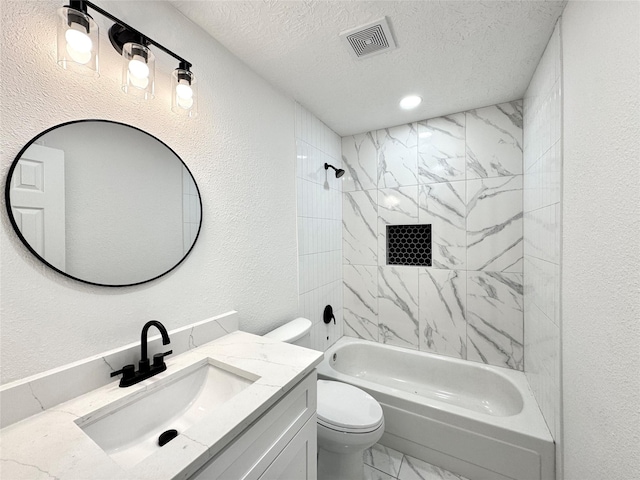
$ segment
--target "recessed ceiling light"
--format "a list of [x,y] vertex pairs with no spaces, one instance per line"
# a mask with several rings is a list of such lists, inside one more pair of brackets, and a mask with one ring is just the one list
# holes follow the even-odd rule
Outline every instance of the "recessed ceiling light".
[[400,102],[400,107],[403,109],[412,109],[416,107],[422,102],[422,98],[420,96],[414,95],[408,95],[403,98]]

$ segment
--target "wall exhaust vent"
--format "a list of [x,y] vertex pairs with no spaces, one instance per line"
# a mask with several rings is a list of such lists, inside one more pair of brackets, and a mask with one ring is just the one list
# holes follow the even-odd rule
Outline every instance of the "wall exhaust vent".
[[393,50],[397,48],[388,23],[386,17],[382,18],[368,24],[340,33],[340,37],[347,47],[349,52],[353,58],[358,59],[371,56]]

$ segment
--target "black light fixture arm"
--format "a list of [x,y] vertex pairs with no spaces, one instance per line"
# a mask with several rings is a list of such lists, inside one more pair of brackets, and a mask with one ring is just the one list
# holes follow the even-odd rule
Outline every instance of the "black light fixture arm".
[[91,2],[86,0],[69,0],[69,7],[87,14],[87,7],[89,7],[108,19],[125,28],[136,35],[138,35],[146,45],[152,45],[170,55],[181,63],[181,69],[184,64],[186,70],[190,70],[192,64],[183,58],[149,37],[124,22]]

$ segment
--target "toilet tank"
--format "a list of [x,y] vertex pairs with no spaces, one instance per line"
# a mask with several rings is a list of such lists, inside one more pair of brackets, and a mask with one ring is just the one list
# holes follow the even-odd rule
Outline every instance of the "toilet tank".
[[267,333],[264,336],[272,339],[305,347],[310,348],[310,333],[312,325],[311,321],[303,317],[299,317]]

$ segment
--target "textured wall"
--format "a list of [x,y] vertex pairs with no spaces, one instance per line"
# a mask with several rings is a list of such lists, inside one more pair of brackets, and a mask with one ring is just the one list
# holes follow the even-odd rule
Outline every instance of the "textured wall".
[[563,190],[562,301],[562,359],[564,478],[569,480],[636,479],[640,470],[640,240],[640,4],[636,2],[589,2],[573,1],[568,4],[562,19],[563,73]]
[[[343,335],[342,292],[342,207],[341,180],[337,179],[333,170],[324,170],[324,164],[328,163],[337,168],[341,168],[340,152],[341,146],[340,137],[325,125],[317,117],[296,103],[296,141],[297,159],[296,168],[298,201],[297,206],[299,269],[299,315],[311,320],[314,324],[311,336],[311,345],[318,350],[324,351]],[[328,324],[323,323],[323,312],[326,305],[333,306],[336,322]]]
[[[380,342],[523,370],[522,243],[522,103],[516,101],[343,138],[342,149],[344,167],[347,171],[343,186],[344,334]],[[403,225],[416,223],[432,225],[432,267],[387,266],[386,225]]]
[[[318,1],[207,1],[173,0],[181,11],[212,34],[271,82],[289,92],[342,136],[433,117],[521,98],[566,0],[524,1],[361,1],[346,0]],[[393,36],[400,48],[394,51],[354,61],[337,34],[384,17],[388,18]],[[398,109],[398,100],[409,93],[421,94],[425,101],[411,112]]]
[[135,341],[145,320],[158,319],[171,329],[233,309],[240,311],[242,329],[260,334],[297,314],[297,268],[294,157],[294,104],[165,2],[109,2],[107,9],[192,61],[200,83],[200,116],[190,122],[170,112],[170,71],[177,66],[162,54],[157,53],[156,98],[148,103],[120,92],[120,59],[109,43],[104,28],[101,32],[101,75],[98,79],[73,75],[59,68],[55,62],[56,36],[55,11],[62,3],[51,1],[2,3],[2,178],[21,147],[42,130],[61,122],[84,118],[103,118],[127,123],[151,133],[171,146],[190,168],[202,192],[204,214],[202,235],[188,259],[173,273],[149,284],[121,289],[96,288],[67,279],[38,263],[18,240],[9,223],[6,213],[2,213],[1,254],[1,282],[2,382],[17,379]]
[[560,438],[560,302],[561,174],[562,170],[561,119],[561,84],[560,25],[558,22],[524,98],[524,198],[524,264],[525,370],[528,380],[554,439],[558,442]]

